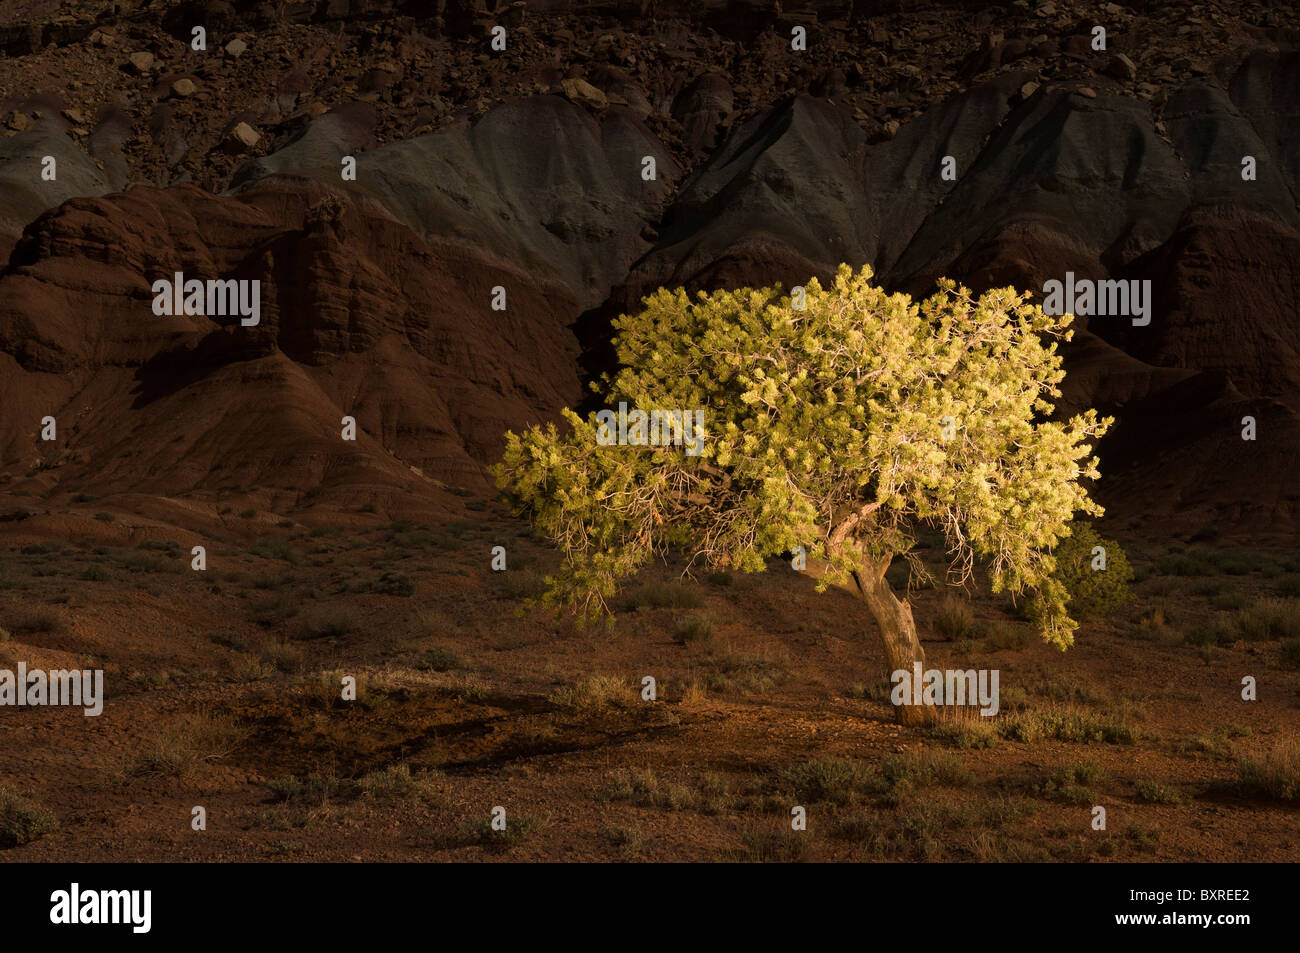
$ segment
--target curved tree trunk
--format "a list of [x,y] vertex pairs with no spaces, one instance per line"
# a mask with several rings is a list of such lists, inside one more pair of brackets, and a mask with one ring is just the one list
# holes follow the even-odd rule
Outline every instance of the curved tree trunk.
[[[915,663],[919,662],[924,670],[925,654],[919,640],[910,606],[906,601],[898,599],[884,576],[890,560],[885,558],[865,572],[853,574],[859,594],[878,624],[883,641],[889,674],[902,670],[911,678]],[[897,719],[904,724],[923,724],[931,721],[931,713],[922,704],[897,705]]]
[[[925,655],[919,639],[910,606],[907,602],[898,598],[885,578],[885,573],[892,561],[891,555],[868,561],[868,569],[853,575],[853,585],[839,585],[862,600],[872,614],[880,630],[889,673],[904,670],[911,676],[915,663],[920,662],[924,671]],[[912,725],[930,723],[935,713],[924,705],[912,704],[897,706],[896,717],[900,723]],[[825,570],[825,566],[810,559],[807,568],[819,578]]]

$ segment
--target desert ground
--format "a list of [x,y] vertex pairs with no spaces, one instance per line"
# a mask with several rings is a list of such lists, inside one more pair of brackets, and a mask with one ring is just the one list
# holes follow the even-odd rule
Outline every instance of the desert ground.
[[[50,668],[103,667],[108,703],[95,719],[71,709],[9,709],[0,742],[5,771],[4,860],[964,860],[968,861],[1295,860],[1299,855],[1300,549],[1245,547],[1209,528],[1169,544],[1122,541],[1136,573],[1132,601],[1101,619],[1085,619],[1069,652],[1042,645],[1007,597],[945,588],[918,588],[912,598],[930,666],[1001,670],[1001,712],[913,728],[895,723],[875,628],[863,606],[839,590],[816,593],[812,581],[778,560],[764,574],[695,573],[670,563],[643,572],[616,603],[612,626],[583,630],[528,601],[558,557],[495,500],[463,493],[464,517],[426,523],[374,513],[273,513],[251,507],[211,515],[222,530],[181,538],[142,518],[98,510],[93,499],[11,525],[0,565],[0,660]],[[190,569],[195,544],[208,546],[207,570]],[[340,699],[341,676],[357,678],[357,700]],[[1257,679],[1258,701],[1241,700],[1242,676]],[[807,809],[807,830],[791,830],[791,807]],[[495,545],[508,551],[506,571],[489,568]],[[207,830],[191,829],[193,807],[206,808]],[[656,679],[657,700],[642,700],[643,676]],[[1106,830],[1092,829],[1093,806],[1106,808]],[[489,825],[496,806],[506,808],[505,832]],[[935,546],[922,552],[937,574],[943,556]],[[46,833],[15,847],[16,830]],[[39,502],[10,493],[13,508]]]

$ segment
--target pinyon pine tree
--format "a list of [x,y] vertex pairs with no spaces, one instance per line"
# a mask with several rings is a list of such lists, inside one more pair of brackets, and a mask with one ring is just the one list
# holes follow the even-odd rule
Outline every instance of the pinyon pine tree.
[[[1067,594],[1054,573],[1053,549],[1076,513],[1101,514],[1080,481],[1099,477],[1091,446],[1111,423],[1091,410],[1067,421],[1049,420],[1063,375],[1057,341],[1070,339],[1072,315],[1049,316],[1010,287],[979,295],[944,278],[937,292],[919,304],[871,285],[871,270],[841,265],[829,288],[810,280],[801,309],[777,287],[688,294],[662,289],[644,299],[645,311],[615,321],[619,372],[603,380],[611,406],[701,410],[706,430],[702,452],[692,457],[679,446],[602,446],[599,420],[565,410],[566,432],[551,424],[508,436],[504,460],[493,469],[499,486],[564,553],[564,568],[549,580],[548,600],[590,618],[601,617],[619,584],[659,553],[684,551],[693,567],[763,572],[769,559],[803,546],[820,592],[833,583],[863,600],[880,629],[889,670],[910,669],[924,657],[909,604],[885,579],[892,561],[907,557],[914,571],[924,571],[913,551],[921,527],[942,530],[950,553],[949,582],[965,585],[977,559],[986,563],[994,591],[1033,592],[1044,639],[1065,650],[1077,625],[1066,613]],[[900,719],[923,718],[918,708],[903,706]]]

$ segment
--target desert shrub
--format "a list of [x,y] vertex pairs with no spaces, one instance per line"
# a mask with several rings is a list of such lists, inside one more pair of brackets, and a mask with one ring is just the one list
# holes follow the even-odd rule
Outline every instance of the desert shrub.
[[267,645],[262,654],[262,660],[282,673],[293,673],[300,670],[304,662],[304,654],[300,648],[287,642],[277,642]]
[[1300,598],[1300,576],[1290,575],[1280,580],[1273,584],[1275,594],[1280,597],[1285,598]]
[[769,691],[785,681],[789,675],[789,668],[783,660],[766,655],[733,653],[713,662],[713,669],[704,674],[704,684],[707,689],[718,693],[751,694]]
[[712,635],[712,621],[708,616],[700,614],[693,614],[682,617],[674,624],[673,637],[676,642],[683,645],[694,643],[701,643],[709,641]]
[[1175,788],[1146,779],[1141,779],[1135,782],[1135,788],[1139,798],[1144,801],[1151,803],[1182,805],[1189,803],[1189,799],[1187,795]]
[[1157,604],[1142,614],[1136,624],[1134,633],[1137,637],[1149,641],[1157,640],[1166,643],[1171,643],[1178,640],[1178,632],[1173,628],[1171,611],[1165,604]]
[[994,747],[1000,739],[996,728],[989,720],[977,720],[973,720],[939,722],[928,727],[926,732],[930,736],[946,741],[958,749],[976,749]]
[[1164,575],[1185,577],[1196,576],[1208,576],[1216,573],[1216,566],[1202,554],[1172,553],[1156,560],[1156,567],[1159,572]]
[[630,704],[634,698],[634,693],[626,681],[618,676],[595,675],[579,679],[570,685],[559,688],[548,695],[548,701],[560,707],[580,712],[599,712]]
[[1217,759],[1228,759],[1233,756],[1234,748],[1232,739],[1252,735],[1251,729],[1228,723],[1220,725],[1207,734],[1198,735],[1185,744],[1186,750],[1204,752]]
[[16,793],[6,786],[0,785],[0,850],[26,844],[53,830],[58,824],[53,812]]
[[303,636],[310,639],[329,638],[343,638],[354,634],[360,630],[360,622],[355,612],[347,607],[321,607],[307,611],[302,620]]
[[974,625],[974,615],[968,600],[950,593],[945,593],[940,605],[935,622],[936,631],[950,640],[964,638]]
[[338,780],[332,775],[313,774],[304,777],[290,776],[274,778],[263,783],[268,788],[273,802],[298,802],[321,803],[329,799],[339,788]]
[[427,671],[446,672],[463,665],[463,661],[456,651],[446,646],[432,646],[426,650],[417,664],[417,668]]
[[764,830],[753,829],[742,833],[743,852],[738,859],[744,861],[760,863],[787,863],[799,861],[807,855],[811,847],[807,836],[790,830]]
[[246,651],[248,647],[245,639],[238,633],[232,630],[220,630],[209,633],[209,639],[214,643],[231,649],[237,651]]
[[1021,650],[1033,642],[1032,632],[1023,626],[1018,626],[1002,620],[991,620],[978,627],[976,634],[983,638],[985,646],[991,650]]
[[878,771],[870,764],[842,759],[824,758],[806,761],[781,769],[776,776],[776,787],[802,801],[812,802],[827,801],[840,805],[850,803],[859,795],[880,792],[886,785]]
[[1234,611],[1243,608],[1246,603],[1246,596],[1239,591],[1230,589],[1216,594],[1211,598],[1212,605],[1217,609],[1227,611]]
[[226,757],[242,742],[246,732],[233,718],[200,711],[179,717],[158,735],[153,743],[138,758],[134,771],[138,776],[177,778],[189,778],[198,772],[203,766]]
[[286,539],[273,537],[269,537],[259,541],[250,547],[250,552],[262,558],[283,560],[295,565],[302,562],[302,554]]
[[634,609],[645,607],[652,608],[699,608],[703,602],[702,596],[697,590],[678,583],[652,583],[641,586],[632,593],[630,606]]
[[1241,793],[1288,801],[1300,800],[1300,742],[1292,740],[1279,745],[1259,759],[1249,755],[1238,760],[1238,775],[1236,787]]
[[973,783],[974,775],[961,759],[950,752],[922,750],[918,752],[907,752],[886,757],[881,763],[881,773],[890,786],[897,787],[904,784],[914,788],[934,786],[967,786]]
[[279,594],[262,598],[252,603],[249,610],[249,617],[251,621],[264,626],[275,626],[280,625],[300,612],[300,606],[297,598],[289,594]]
[[546,580],[544,574],[528,569],[522,569],[517,567],[500,572],[494,573],[498,586],[502,594],[511,599],[537,599],[546,591]]
[[1003,736],[1013,740],[1032,743],[1042,740],[1055,740],[1078,743],[1103,742],[1121,744],[1133,744],[1140,735],[1136,729],[1120,721],[1109,720],[1084,709],[1063,706],[1044,709],[1018,712],[998,721],[998,730]]
[[504,829],[499,830],[493,827],[491,818],[467,818],[460,824],[458,831],[462,842],[498,849],[505,849],[515,845],[529,838],[543,826],[542,822],[536,818],[515,814],[511,814],[506,816]]
[[635,825],[618,825],[608,824],[601,827],[601,836],[623,856],[629,858],[636,857],[644,851],[647,845],[647,839],[643,831]]
[[698,799],[697,793],[687,785],[662,778],[649,769],[634,770],[623,768],[609,773],[606,778],[606,785],[601,795],[604,800],[629,802],[638,806],[651,807],[674,811],[694,807]]
[[1189,644],[1202,647],[1215,645],[1232,641],[1233,635],[1231,630],[1221,624],[1212,623],[1207,625],[1196,626],[1187,633],[1186,639]]
[[437,788],[428,777],[413,776],[408,765],[392,765],[366,775],[357,781],[357,788],[363,796],[377,800],[389,800],[428,799],[436,796]]
[[1078,804],[1088,803],[1096,799],[1089,787],[1107,781],[1106,772],[1094,761],[1086,761],[1066,766],[1049,774],[1033,786],[1033,792],[1043,797],[1063,800],[1069,803]]
[[1247,640],[1267,640],[1300,637],[1300,600],[1265,598],[1237,613],[1235,620],[1240,637]]
[[11,627],[13,632],[21,634],[39,634],[61,632],[64,627],[63,619],[56,613],[49,610],[37,609],[25,612],[13,621]]
[[[1088,522],[1076,522],[1071,524],[1073,534],[1060,542],[1055,551],[1056,567],[1055,576],[1065,587],[1069,595],[1069,608],[1082,617],[1095,616],[1124,604],[1132,597],[1128,585],[1133,579],[1133,570],[1124,551],[1116,540],[1101,537]],[[1095,547],[1103,547],[1105,555],[1105,570],[1093,569]]]

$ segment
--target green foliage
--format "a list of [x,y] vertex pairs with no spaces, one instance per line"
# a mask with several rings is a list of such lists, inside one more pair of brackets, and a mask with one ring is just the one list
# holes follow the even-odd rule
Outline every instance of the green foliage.
[[806,308],[797,309],[779,287],[696,294],[662,289],[644,299],[644,311],[615,321],[619,373],[603,380],[609,406],[699,410],[703,416],[703,447],[696,457],[677,447],[600,445],[601,421],[566,411],[567,433],[552,424],[507,436],[506,451],[494,474],[500,487],[566,555],[547,598],[591,620],[606,614],[617,585],[659,553],[681,548],[713,570],[763,572],[768,559],[804,545],[820,587],[883,571],[895,557],[908,555],[925,527],[942,532],[956,573],[967,580],[976,557],[988,563],[994,591],[1044,590],[1038,621],[1045,638],[1062,649],[1072,644],[1074,628],[1051,553],[1075,513],[1100,514],[1080,483],[1099,476],[1090,445],[1110,424],[1091,411],[1064,421],[1050,419],[1063,375],[1057,342],[1070,339],[1070,315],[1051,317],[1010,287],[977,296],[944,278],[937,292],[921,302],[873,287],[869,267],[856,274],[845,264],[826,289],[815,278],[806,284]]
[[[1055,552],[1056,567],[1055,576],[1069,594],[1069,606],[1072,612],[1083,617],[1093,616],[1117,607],[1129,601],[1132,597],[1128,585],[1133,580],[1133,571],[1125,553],[1117,541],[1101,537],[1087,522],[1077,522],[1070,525],[1071,534],[1060,542]],[[1104,548],[1105,570],[1093,569],[1096,547]]]

